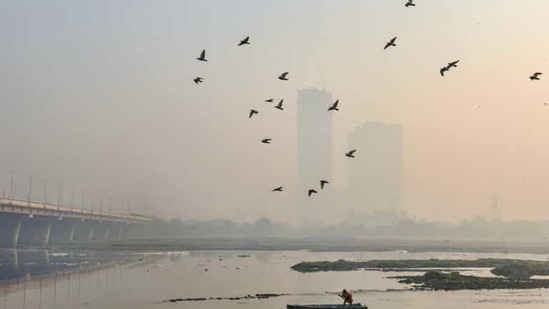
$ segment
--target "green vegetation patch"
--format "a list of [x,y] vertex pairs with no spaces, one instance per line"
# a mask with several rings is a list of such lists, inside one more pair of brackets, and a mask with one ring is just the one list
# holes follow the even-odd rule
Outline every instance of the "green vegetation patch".
[[549,288],[549,280],[521,280],[506,278],[489,278],[461,275],[457,272],[446,273],[434,271],[428,271],[422,276],[402,276],[390,277],[399,279],[399,283],[412,284],[414,289],[419,290],[469,290],[492,289],[528,289]]
[[437,268],[441,269],[462,268],[492,268],[492,273],[496,275],[514,279],[528,279],[534,275],[549,275],[549,261],[539,261],[508,259],[500,259],[484,258],[473,260],[442,260],[438,259],[418,260],[386,260],[352,261],[340,260],[332,262],[328,261],[301,262],[291,267],[294,270],[302,273],[324,271],[350,271],[364,269],[370,269],[386,271],[408,271],[412,269],[423,268]]

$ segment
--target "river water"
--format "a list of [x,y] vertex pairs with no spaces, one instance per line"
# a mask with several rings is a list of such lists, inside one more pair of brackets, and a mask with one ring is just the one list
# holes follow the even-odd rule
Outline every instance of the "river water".
[[[14,250],[2,250],[0,261],[0,278],[10,283],[0,285],[0,308],[110,308],[114,309],[123,308],[139,309],[152,308],[240,308],[284,309],[287,303],[341,303],[340,298],[336,294],[344,288],[352,290],[355,301],[367,304],[372,309],[390,308],[445,309],[480,308],[484,309],[527,308],[549,308],[549,289],[533,290],[496,290],[444,292],[440,291],[409,291],[406,286],[386,277],[404,273],[371,271],[327,272],[301,274],[289,268],[300,261],[324,260],[415,259],[437,258],[442,259],[473,259],[487,257],[547,260],[548,255],[522,254],[441,253],[437,252],[409,253],[404,251],[382,252],[235,251],[203,251],[156,253],[141,253],[73,251],[17,251],[14,259]],[[258,293],[285,293],[290,295],[266,299],[216,300],[171,303],[166,301],[173,298],[234,297]],[[468,269],[461,273],[485,276],[491,275],[488,269]]]

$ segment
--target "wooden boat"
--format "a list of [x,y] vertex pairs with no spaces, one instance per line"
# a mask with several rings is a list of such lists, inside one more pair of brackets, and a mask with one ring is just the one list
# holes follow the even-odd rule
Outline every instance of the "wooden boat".
[[362,303],[356,303],[351,306],[352,305],[332,304],[309,304],[305,305],[293,304],[287,304],[287,309],[367,309],[369,308],[365,305],[360,304]]

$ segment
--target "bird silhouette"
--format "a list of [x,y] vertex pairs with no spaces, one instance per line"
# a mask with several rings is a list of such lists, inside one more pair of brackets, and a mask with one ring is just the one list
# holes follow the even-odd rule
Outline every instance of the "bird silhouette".
[[534,80],[539,80],[539,76],[543,74],[540,72],[534,72],[536,73],[532,73],[534,74],[528,78],[531,78],[529,79],[533,81]]
[[272,99],[266,99],[265,102],[270,102],[271,103],[275,100],[271,98]]
[[262,139],[261,142],[266,144],[270,144],[272,140],[271,138],[265,138],[267,139]]
[[197,84],[201,83],[203,82],[203,78],[201,77],[197,77],[192,80]]
[[336,100],[331,107],[329,107],[328,111],[333,111],[331,110],[339,111],[338,106],[339,100]]
[[449,69],[448,67],[444,67],[440,69],[440,72],[441,76],[444,76],[444,73],[450,70]]
[[251,109],[249,114],[249,118],[251,118],[254,114],[258,114],[259,112],[257,110]]
[[275,188],[271,191],[274,192],[282,192],[283,191],[283,187],[282,186],[280,187]]
[[453,67],[457,67],[457,63],[461,60],[458,60],[448,63],[448,66],[446,67],[450,68]]
[[197,60],[207,62],[207,59],[205,57],[205,50],[203,50],[198,58],[196,58]]
[[406,4],[405,3],[405,7],[414,6],[416,5],[413,3],[413,0],[408,0]]
[[277,105],[275,107],[276,109],[283,110],[283,99],[281,99]]
[[308,192],[308,196],[310,197],[313,193],[317,193],[317,191],[313,189],[309,189]]
[[249,36],[244,39],[239,42],[238,46],[246,45],[247,43],[247,45],[251,44],[249,42]]
[[329,183],[329,182],[325,180],[320,180],[321,191],[327,183],[328,185]]
[[287,78],[287,74],[288,76],[289,72],[285,72],[281,74],[278,78],[280,80],[282,80],[287,81],[288,80]]
[[355,157],[354,154],[357,150],[355,149],[356,150],[352,150],[346,153],[345,155],[348,157],[353,158]]
[[396,37],[392,38],[389,42],[388,41],[384,47],[384,50],[391,46],[396,46],[395,42],[397,38],[398,37]]
[[448,65],[440,69],[440,72],[441,76],[444,76],[444,73],[450,70],[450,68],[456,68],[458,63],[461,60],[455,60],[457,61],[449,62]]

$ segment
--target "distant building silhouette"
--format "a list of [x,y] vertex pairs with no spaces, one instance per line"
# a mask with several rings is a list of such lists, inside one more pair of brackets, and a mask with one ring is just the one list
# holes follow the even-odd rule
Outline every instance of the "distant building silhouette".
[[[298,91],[297,99],[297,151],[298,201],[298,214],[300,223],[315,223],[321,220],[326,211],[326,207],[329,207],[330,195],[327,188],[321,192],[319,182],[322,178],[331,181],[332,175],[332,112],[328,112],[327,109],[333,102],[331,93],[315,88],[309,88]],[[320,193],[307,198],[307,191],[313,187]]]
[[403,142],[401,126],[375,122],[367,122],[348,135],[348,149],[357,149],[356,157],[348,160],[347,165],[348,184],[346,197],[348,209],[349,220],[357,222],[361,219],[364,224],[364,218],[368,218],[378,224],[389,224],[398,219],[401,214],[403,183]]

